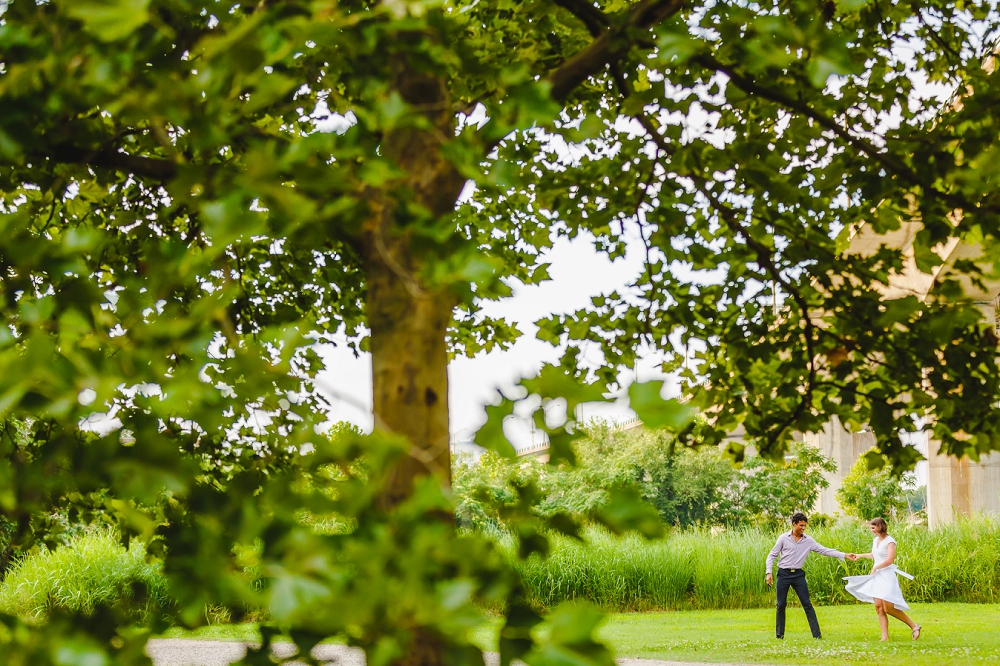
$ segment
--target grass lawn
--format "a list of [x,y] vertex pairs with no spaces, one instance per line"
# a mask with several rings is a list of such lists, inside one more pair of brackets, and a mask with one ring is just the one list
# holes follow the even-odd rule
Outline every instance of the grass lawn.
[[[876,615],[872,606],[860,604],[816,608],[825,639],[820,641],[812,640],[804,614],[797,605],[788,608],[785,639],[781,642],[774,638],[774,609],[659,612],[610,615],[600,630],[600,638],[612,648],[617,656],[707,663],[883,666],[889,664],[912,666],[942,666],[1000,662],[1000,605],[937,603],[913,605],[910,616],[925,628],[920,641],[911,641],[908,627],[891,618],[889,644],[880,643]],[[166,636],[212,640],[260,640],[254,625],[209,626],[197,632],[171,631]],[[495,650],[498,625],[476,632],[475,642],[488,650]]]
[[798,606],[788,608],[785,638],[779,642],[774,636],[774,609],[672,612],[612,615],[601,630],[601,638],[613,647],[618,656],[702,662],[726,662],[739,664],[882,665],[933,666],[978,663],[997,663],[1000,659],[1000,606],[948,603],[914,604],[909,616],[925,628],[920,641],[912,641],[907,627],[895,619],[890,620],[890,643],[880,643],[876,614],[872,606],[859,604],[816,608],[824,638],[820,642],[811,637],[804,614]]

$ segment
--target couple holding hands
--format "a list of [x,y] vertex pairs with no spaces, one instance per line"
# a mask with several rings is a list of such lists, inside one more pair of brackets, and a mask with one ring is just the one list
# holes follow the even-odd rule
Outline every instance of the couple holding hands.
[[794,589],[804,609],[813,637],[822,638],[815,611],[811,603],[803,565],[810,552],[852,561],[862,558],[874,560],[874,567],[869,575],[844,577],[847,591],[860,600],[875,605],[883,641],[889,641],[888,617],[892,616],[905,623],[911,630],[912,640],[918,640],[922,629],[903,612],[909,608],[902,595],[897,576],[912,577],[895,566],[896,542],[888,533],[886,521],[878,517],[869,522],[874,537],[871,554],[847,554],[821,545],[804,533],[807,526],[807,517],[802,513],[796,513],[791,517],[792,530],[781,535],[767,557],[765,582],[770,586],[775,583],[772,571],[774,561],[778,561],[776,632],[778,639],[783,638],[785,626],[785,614],[789,587]]

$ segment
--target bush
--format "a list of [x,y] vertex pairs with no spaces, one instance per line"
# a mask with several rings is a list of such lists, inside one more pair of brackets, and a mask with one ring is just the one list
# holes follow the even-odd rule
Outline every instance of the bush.
[[0,585],[0,611],[36,622],[45,619],[52,609],[59,608],[69,612],[91,614],[98,605],[123,606],[138,618],[153,608],[167,603],[166,582],[157,567],[146,562],[144,546],[135,540],[127,550],[120,544],[116,534],[108,529],[97,529],[71,538],[68,544],[51,550],[43,549],[14,562]]
[[852,467],[837,493],[837,499],[846,514],[865,520],[881,517],[891,522],[900,519],[907,514],[908,502],[904,484],[908,479],[892,475],[891,468],[886,459],[882,458],[884,466],[878,469],[869,469],[869,457],[866,455],[859,458]]
[[657,464],[643,469],[641,480],[643,495],[657,510],[664,521],[668,524],[684,528],[699,525],[716,525],[739,522],[730,490],[741,476],[727,459],[715,448],[706,447],[698,450],[682,449]]
[[796,510],[809,514],[815,505],[821,491],[830,485],[823,473],[836,471],[835,463],[821,454],[816,448],[800,443],[793,445],[787,458],[778,462],[770,461],[758,456],[748,458],[744,466],[744,473],[734,491],[734,505],[740,512],[733,516],[746,522],[775,526],[787,524],[790,517]]
[[550,465],[531,458],[509,460],[488,452],[477,461],[458,457],[453,468],[453,488],[458,500],[457,516],[462,524],[481,526],[499,522],[499,507],[512,505],[519,497],[516,487],[532,482],[542,491],[533,501],[533,510],[542,516],[562,512],[581,516],[603,505],[611,489],[631,487],[656,508],[664,523],[678,527],[785,523],[795,510],[810,511],[823,487],[829,485],[822,472],[836,469],[832,462],[813,448],[800,444],[794,446],[788,459],[776,463],[755,457],[748,459],[741,474],[715,446],[693,449],[675,446],[671,435],[643,428],[618,432],[607,426],[590,427],[587,436],[573,443],[579,466]]

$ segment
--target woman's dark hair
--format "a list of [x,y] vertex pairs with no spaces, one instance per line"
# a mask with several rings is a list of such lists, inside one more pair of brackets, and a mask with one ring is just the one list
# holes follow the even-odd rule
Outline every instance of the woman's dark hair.
[[808,522],[807,516],[801,512],[795,512],[791,517],[791,522],[793,525],[800,522]]
[[879,533],[883,535],[887,534],[887,524],[885,520],[880,517],[876,517],[870,521],[870,525],[875,526],[879,532]]

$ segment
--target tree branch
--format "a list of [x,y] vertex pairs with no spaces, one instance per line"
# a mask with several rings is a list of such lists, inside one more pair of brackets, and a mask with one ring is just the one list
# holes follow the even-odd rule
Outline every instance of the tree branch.
[[110,148],[88,149],[66,144],[49,147],[46,153],[33,156],[38,159],[49,159],[56,163],[85,165],[115,170],[156,179],[168,180],[176,176],[177,164],[170,160],[132,155]]
[[571,13],[585,25],[592,36],[596,37],[611,24],[610,18],[588,0],[552,0],[553,3],[565,9]]
[[815,349],[816,339],[816,326],[811,319],[809,307],[801,293],[787,280],[773,260],[772,250],[754,238],[741,224],[735,211],[717,198],[700,179],[689,175],[697,188],[733,234],[743,239],[744,243],[754,252],[757,262],[774,280],[780,284],[795,302],[801,312],[804,325],[803,335],[808,359],[808,371],[807,384],[794,411],[772,431],[767,435],[767,441],[771,445],[799,418],[811,402],[817,380],[816,353]]
[[[791,97],[783,92],[760,85],[755,80],[736,71],[733,66],[724,64],[710,55],[703,54],[694,56],[691,60],[707,68],[723,73],[737,86],[744,91],[783,106],[787,109],[804,115],[831,132],[847,144],[862,152],[883,166],[886,170],[903,178],[912,185],[918,186],[928,193],[936,196],[955,208],[970,210],[983,207],[980,202],[970,202],[961,197],[941,191],[930,181],[898,159],[890,152],[881,150],[868,139],[854,134],[831,118],[822,114],[803,101]],[[985,208],[992,211],[996,209],[995,204]]]
[[[561,101],[565,100],[576,87],[608,65],[616,62],[626,55],[636,41],[626,34],[633,30],[645,31],[679,11],[685,5],[684,0],[645,0],[631,10],[626,20],[606,28],[601,33],[589,46],[578,53],[547,77],[550,84],[552,98]],[[583,2],[565,1],[557,3],[564,7],[568,4],[579,10]],[[585,22],[593,20],[591,14],[587,13],[588,18]]]

